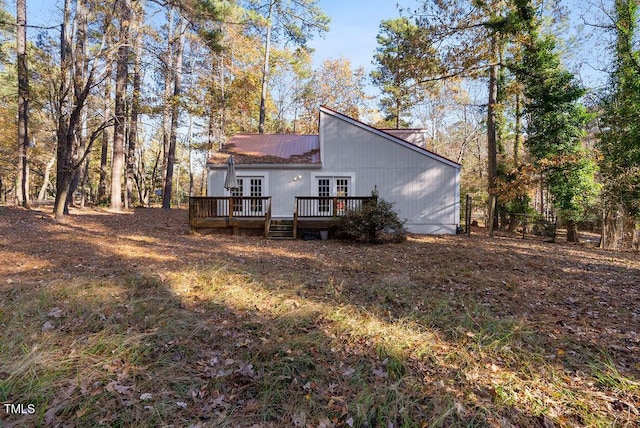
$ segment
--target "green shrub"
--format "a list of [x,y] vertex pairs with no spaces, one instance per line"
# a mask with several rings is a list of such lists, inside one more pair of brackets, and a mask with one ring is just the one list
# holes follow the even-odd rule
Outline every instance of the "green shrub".
[[383,199],[377,199],[379,200],[364,204],[361,208],[349,211],[344,216],[337,218],[334,227],[337,237],[370,243],[401,242],[405,241],[407,232],[404,226],[407,220],[400,220],[397,213],[393,208],[394,204]]

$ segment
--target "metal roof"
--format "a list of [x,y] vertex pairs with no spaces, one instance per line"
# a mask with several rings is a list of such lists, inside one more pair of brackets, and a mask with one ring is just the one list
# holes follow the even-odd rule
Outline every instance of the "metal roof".
[[318,135],[276,134],[237,134],[228,140],[224,146],[209,159],[209,163],[219,164],[225,163],[229,156],[233,154],[236,164],[320,164],[320,148]]

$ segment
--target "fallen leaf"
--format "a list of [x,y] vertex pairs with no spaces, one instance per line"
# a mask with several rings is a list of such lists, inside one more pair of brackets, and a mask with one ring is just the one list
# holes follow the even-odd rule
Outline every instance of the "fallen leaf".
[[107,392],[116,392],[120,394],[124,394],[128,393],[128,392],[131,387],[129,386],[121,385],[116,382],[117,381],[113,381],[106,385]]
[[55,328],[55,324],[49,320],[45,322],[42,327],[42,332],[46,332],[54,329]]
[[240,368],[234,371],[234,373],[236,373],[242,376],[248,377],[253,379],[256,375],[253,369],[253,365],[250,363],[246,363],[248,364],[240,364]]
[[357,371],[353,368],[348,366],[348,367],[344,368],[346,369],[342,372],[342,376],[349,378]]
[[380,367],[381,368],[376,368],[372,369],[372,371],[376,377],[381,378],[387,378],[388,376],[388,374],[384,368]]
[[62,316],[63,312],[60,308],[56,307],[55,306],[47,315],[48,317],[59,318]]

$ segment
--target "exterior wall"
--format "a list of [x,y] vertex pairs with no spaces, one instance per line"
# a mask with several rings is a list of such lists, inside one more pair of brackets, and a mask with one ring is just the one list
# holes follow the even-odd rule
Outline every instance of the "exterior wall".
[[442,234],[455,233],[459,220],[459,167],[444,162],[435,156],[431,157],[415,149],[390,140],[384,135],[334,116],[321,111],[320,128],[320,141],[322,161],[325,166],[321,172],[328,174],[334,172],[342,174],[351,172],[357,179],[354,188],[354,196],[368,196],[376,185],[381,197],[394,203],[401,217],[407,219],[407,228],[413,233]]
[[[272,209],[272,217],[293,217],[295,198],[297,196],[307,196],[312,195],[311,190],[312,175],[317,173],[321,168],[280,169],[282,168],[264,169],[245,169],[240,166],[236,165],[236,177],[243,177],[260,176],[264,177],[263,190],[263,195],[272,197],[271,203]],[[224,184],[226,173],[226,168],[214,168],[209,170],[208,179],[207,196],[229,196],[230,192],[224,188]]]

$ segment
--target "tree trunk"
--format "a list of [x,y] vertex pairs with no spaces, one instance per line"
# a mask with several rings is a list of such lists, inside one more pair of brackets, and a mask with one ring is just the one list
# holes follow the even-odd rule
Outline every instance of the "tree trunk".
[[165,183],[164,181],[166,176],[171,128],[171,119],[172,87],[174,80],[174,46],[175,42],[174,27],[174,10],[170,7],[169,12],[167,28],[167,46],[164,61],[164,90],[163,99],[164,103],[162,117],[162,170],[160,171],[162,180],[161,187],[165,189]]
[[137,10],[134,14],[134,18],[133,22],[135,26],[134,53],[135,58],[134,62],[133,91],[131,103],[131,116],[130,123],[128,144],[126,161],[127,165],[126,172],[126,208],[132,207],[132,200],[136,162],[135,158],[138,135],[137,129],[140,106],[141,80],[141,55],[142,33],[139,28],[140,14]]
[[45,168],[42,187],[40,189],[37,199],[38,203],[42,203],[46,196],[46,192],[50,183],[50,173],[55,163],[56,157],[55,151],[49,160],[46,165]]
[[131,11],[131,0],[123,0],[120,35],[121,37],[116,70],[115,103],[114,109],[115,117],[113,148],[112,172],[111,187],[111,209],[118,211],[122,209],[122,178],[124,167],[124,153],[126,113],[126,94],[128,71],[129,49],[129,30]]
[[[75,104],[79,105],[77,97],[82,93],[88,71],[87,54],[87,28],[88,24],[87,19],[87,11],[85,0],[76,0],[76,42],[74,62],[75,66],[73,82],[74,86]],[[80,107],[81,119],[74,126],[74,133],[78,140],[73,144],[77,146],[78,150],[73,150],[72,161],[75,164],[81,158],[86,147],[87,127],[87,111],[86,107]],[[83,169],[78,167],[73,171],[74,175],[71,182],[66,201],[67,206],[74,203],[73,196],[80,183],[84,182],[83,173]]]
[[29,208],[28,165],[27,153],[29,145],[28,130],[28,109],[29,85],[26,46],[26,0],[16,0],[17,12],[17,34],[16,38],[17,56],[18,90],[18,157],[19,161],[18,170],[18,184],[16,187],[17,202],[26,208]]
[[[102,131],[101,143],[100,174],[98,189],[97,202],[100,205],[106,204],[107,200],[107,188],[108,166],[108,152],[110,137],[108,127]],[[104,97],[105,103],[104,116],[106,120],[111,119],[111,103],[110,99],[111,93],[112,67],[112,61],[108,59],[106,66],[106,70],[105,72],[107,77],[105,81]]]
[[58,106],[57,143],[56,192],[56,196],[54,204],[54,215],[56,219],[61,219],[67,212],[67,207],[66,202],[71,179],[70,175],[72,170],[70,159],[74,142],[70,138],[69,126],[65,112],[71,109],[69,100],[71,91],[68,88],[71,72],[72,63],[71,58],[71,21],[70,0],[65,0],[63,12],[63,22],[61,26],[60,54],[61,58],[61,72],[62,80],[60,84],[59,91],[61,95]]
[[187,144],[188,150],[188,162],[189,184],[189,196],[191,197],[195,196],[194,191],[194,181],[192,159],[192,145],[193,119],[191,115],[189,115],[188,138]]
[[605,249],[614,250],[619,250],[625,247],[625,227],[627,215],[624,205],[620,203],[614,203],[607,208],[606,207],[603,215],[603,219],[602,230],[603,228],[601,247]]
[[577,224],[574,220],[568,220],[567,225],[567,242],[579,243],[579,236]]
[[174,82],[173,101],[171,105],[171,128],[169,142],[169,149],[167,159],[167,168],[165,181],[165,185],[163,193],[162,208],[167,209],[171,208],[171,200],[173,189],[172,180],[173,182],[173,172],[175,161],[177,141],[177,133],[180,109],[181,84],[184,41],[185,41],[184,33],[186,29],[186,20],[182,17],[179,29],[180,35],[175,59],[174,68],[175,72],[174,77]]
[[[488,212],[490,213],[489,219],[491,236],[493,236],[493,231],[497,226],[497,217],[495,214],[495,210],[497,195],[496,196],[497,164],[497,148],[496,125],[496,110],[498,82],[498,67],[496,63],[490,66],[489,79],[489,93],[487,115],[487,137],[488,159],[488,193],[490,194]],[[495,38],[492,42],[492,50],[495,51],[496,47]]]
[[272,11],[273,3],[270,2],[267,18],[267,31],[265,39],[265,48],[261,88],[260,110],[259,123],[259,133],[264,133],[264,127],[266,115],[266,107],[267,85],[270,56],[271,34],[271,22],[270,22]]
[[519,92],[516,94],[515,107],[515,125],[514,123],[515,131],[514,145],[513,149],[514,151],[513,155],[514,161],[514,166],[517,167],[519,166],[519,161],[521,142],[522,116],[522,104],[521,95]]

